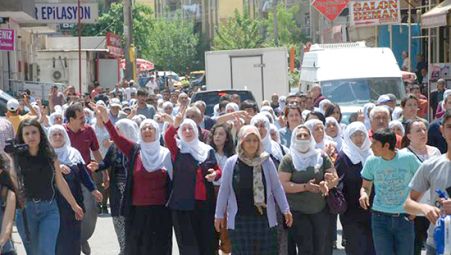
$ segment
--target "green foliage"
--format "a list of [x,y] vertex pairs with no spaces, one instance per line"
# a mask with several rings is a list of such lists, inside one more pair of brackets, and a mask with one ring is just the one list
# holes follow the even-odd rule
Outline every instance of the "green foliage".
[[194,22],[182,19],[181,15],[177,15],[172,19],[162,19],[155,21],[148,36],[147,41],[148,45],[149,59],[155,63],[158,69],[163,70],[172,70],[181,73],[185,73],[187,69],[192,70],[192,67],[199,63],[195,60],[199,60],[198,53],[199,35],[194,32]]
[[241,14],[236,9],[233,17],[229,18],[228,21],[220,26],[219,30],[216,31],[216,35],[214,39],[213,46],[214,50],[227,50],[231,49],[252,48],[258,48],[264,46],[265,39],[262,35],[261,31],[262,27],[262,22],[258,19],[253,19],[249,17],[249,13],[245,10],[243,14]]
[[[302,33],[300,27],[296,23],[295,17],[299,12],[299,6],[295,5],[288,9],[282,4],[278,4],[276,12],[277,18],[277,30],[279,46],[287,46],[299,45],[305,38]],[[274,13],[273,11],[269,13],[268,18],[265,22],[265,26],[267,29],[267,40],[270,45],[274,47]]]

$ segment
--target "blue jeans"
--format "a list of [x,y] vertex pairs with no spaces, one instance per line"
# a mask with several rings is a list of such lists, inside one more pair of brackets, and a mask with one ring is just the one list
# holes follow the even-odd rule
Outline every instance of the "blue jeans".
[[372,232],[375,249],[377,255],[412,255],[414,251],[414,238],[415,238],[413,221],[410,221],[405,215],[395,216],[391,216],[386,214],[373,211],[372,214]]
[[27,255],[55,255],[56,245],[60,224],[60,218],[57,204],[55,200],[47,201],[39,201],[35,202],[28,200],[25,205],[25,213],[27,221],[28,231],[29,234],[27,243],[27,238],[24,221],[23,220],[23,214],[21,210],[18,210],[17,215],[17,225],[18,231],[24,243]]

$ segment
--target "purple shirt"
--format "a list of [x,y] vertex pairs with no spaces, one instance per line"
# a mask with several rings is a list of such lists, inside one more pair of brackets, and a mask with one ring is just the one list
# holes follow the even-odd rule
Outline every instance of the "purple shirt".
[[[221,184],[217,200],[216,207],[215,218],[219,219],[223,219],[227,211],[227,229],[235,229],[235,217],[238,211],[236,198],[232,182],[234,167],[239,156],[235,155],[227,159],[222,173]],[[270,227],[277,226],[276,210],[275,203],[277,202],[280,211],[285,214],[290,211],[290,209],[282,186],[278,176],[277,170],[274,164],[270,158],[269,158],[263,162],[262,167],[267,188],[266,190],[267,204],[267,209],[266,207],[268,222]]]

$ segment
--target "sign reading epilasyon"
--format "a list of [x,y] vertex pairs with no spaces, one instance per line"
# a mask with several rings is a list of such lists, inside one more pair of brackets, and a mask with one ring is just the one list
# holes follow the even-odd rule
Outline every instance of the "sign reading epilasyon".
[[[78,6],[76,2],[74,3],[39,3],[35,4],[35,17],[38,23],[78,23]],[[96,23],[98,16],[98,3],[82,3],[80,10],[80,23]]]

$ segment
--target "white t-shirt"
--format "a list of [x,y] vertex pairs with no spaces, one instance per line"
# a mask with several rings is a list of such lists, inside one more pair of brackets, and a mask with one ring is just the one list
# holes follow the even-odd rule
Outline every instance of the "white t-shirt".
[[125,100],[128,101],[131,99],[131,95],[132,93],[137,94],[137,89],[134,87],[127,87],[125,90],[124,94],[125,96]]

